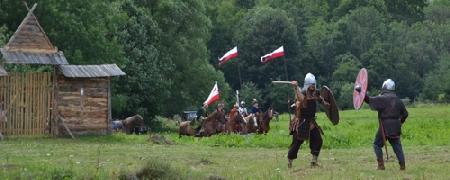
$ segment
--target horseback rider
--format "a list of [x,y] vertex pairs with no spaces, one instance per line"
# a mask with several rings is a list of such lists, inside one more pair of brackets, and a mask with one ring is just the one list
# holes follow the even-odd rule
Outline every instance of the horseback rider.
[[[406,120],[408,113],[403,103],[400,99],[395,93],[395,83],[392,79],[388,79],[382,83],[382,87],[381,94],[374,97],[370,97],[366,94],[364,101],[369,104],[370,108],[374,110],[378,111],[379,127],[375,137],[373,145],[375,153],[377,158],[378,164],[378,169],[383,170],[385,169],[384,165],[382,148],[385,144],[387,138],[395,153],[398,160],[400,166],[400,170],[405,170],[405,159],[400,139],[402,125]],[[355,90],[361,92],[361,87],[356,87]]]
[[239,112],[241,116],[246,117],[248,114],[247,109],[245,107],[245,102],[243,101],[241,101],[239,106],[238,111]]
[[252,107],[250,111],[249,116],[253,118],[254,126],[256,127],[258,126],[257,121],[257,117],[259,116],[260,112],[259,104],[257,100],[255,99],[253,99],[252,102]]
[[196,127],[195,130],[195,134],[200,134],[200,131],[202,127],[203,120],[207,118],[208,115],[207,112],[208,105],[206,104],[204,105],[198,109],[196,114],[197,116],[196,120],[195,121],[192,125],[195,127]]
[[318,166],[318,158],[323,142],[321,135],[323,132],[319,125],[315,121],[316,117],[315,115],[317,107],[317,101],[323,105],[329,105],[320,95],[319,91],[316,88],[316,80],[314,75],[310,73],[307,73],[305,78],[304,85],[301,89],[298,86],[296,80],[292,83],[294,86],[297,98],[296,103],[292,107],[296,107],[296,113],[294,118],[291,122],[289,127],[292,137],[292,142],[289,149],[288,154],[288,168],[291,168],[293,160],[297,158],[297,155],[300,147],[305,140],[309,140],[310,152],[312,156],[311,166],[314,167]]

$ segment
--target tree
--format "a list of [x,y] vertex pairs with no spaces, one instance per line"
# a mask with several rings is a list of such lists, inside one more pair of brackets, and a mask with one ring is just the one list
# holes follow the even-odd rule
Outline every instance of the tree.
[[361,67],[361,63],[356,57],[351,54],[344,54],[336,57],[336,61],[339,63],[336,69],[333,73],[331,85],[332,90],[337,102],[338,106],[343,109],[345,109],[353,107],[352,100],[352,95],[354,82],[355,78],[359,71]]
[[396,20],[402,21],[406,21],[411,24],[415,22],[420,21],[423,19],[424,15],[423,9],[427,6],[427,0],[385,0],[385,3],[388,11],[391,17]]
[[[287,60],[290,65],[288,67],[288,71],[291,75],[298,71],[297,66],[291,66],[294,64],[300,64],[298,57],[298,39],[296,29],[291,20],[285,12],[281,10],[277,10],[267,7],[263,7],[252,10],[238,23],[240,28],[236,29],[233,40],[240,45],[240,59],[239,63],[246,68],[242,68],[243,81],[251,81],[255,83],[258,88],[264,88],[271,80],[285,79],[283,59]],[[262,65],[260,61],[261,56],[276,49],[283,44],[286,56],[282,58],[274,60],[268,64]]]
[[150,7],[156,10],[152,12],[160,27],[163,33],[161,34],[158,48],[161,54],[161,61],[172,61],[174,69],[170,74],[170,78],[174,83],[167,89],[172,94],[164,103],[165,107],[163,111],[166,115],[171,115],[179,112],[186,107],[199,106],[203,103],[215,81],[218,81],[224,97],[228,95],[229,89],[224,79],[223,74],[215,70],[208,62],[208,53],[206,44],[210,37],[211,21],[206,15],[206,6],[199,0],[193,0],[183,1],[170,0],[166,1],[159,1],[156,7]]
[[448,54],[441,57],[438,65],[437,65],[435,70],[430,72],[426,77],[425,79],[425,83],[423,91],[422,98],[427,99],[434,101],[441,102],[450,102],[450,70],[449,72],[450,66],[450,54],[449,56]]
[[126,13],[128,18],[126,22],[121,28],[119,35],[119,40],[123,46],[126,58],[126,63],[124,69],[127,74],[114,83],[115,87],[115,91],[113,101],[114,112],[115,116],[129,116],[138,113],[144,117],[148,123],[155,115],[162,113],[163,105],[170,96],[170,91],[166,91],[173,83],[169,76],[173,68],[170,62],[165,62],[160,59],[161,54],[157,48],[158,38],[162,33],[157,23],[145,8],[141,8],[137,6],[131,1],[125,1],[120,8]]

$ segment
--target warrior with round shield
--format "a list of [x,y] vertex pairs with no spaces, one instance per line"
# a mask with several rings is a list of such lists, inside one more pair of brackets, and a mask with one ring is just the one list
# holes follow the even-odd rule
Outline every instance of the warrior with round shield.
[[[408,113],[403,103],[400,99],[395,93],[395,83],[392,79],[387,79],[382,85],[382,89],[380,95],[373,97],[369,97],[365,93],[364,102],[368,103],[371,109],[378,111],[379,127],[377,132],[373,143],[374,151],[376,155],[379,170],[385,170],[384,164],[382,147],[386,145],[386,140],[388,140],[392,147],[397,157],[400,166],[400,170],[405,170],[405,159],[401,143],[400,141],[401,129],[402,126],[408,116]],[[361,92],[361,86],[357,85],[355,87],[355,91]]]
[[309,140],[310,152],[312,155],[311,167],[315,167],[318,166],[318,156],[319,156],[323,141],[322,137],[323,131],[317,123],[316,118],[317,103],[323,105],[328,117],[332,120],[333,124],[337,124],[339,120],[339,116],[334,98],[330,90],[325,85],[320,91],[316,89],[316,80],[314,75],[310,73],[306,74],[303,88],[299,88],[296,81],[291,82],[294,86],[296,97],[296,102],[290,107],[295,107],[295,115],[293,119],[291,119],[289,129],[292,136],[292,141],[288,153],[288,168],[291,168],[293,160],[296,159],[300,147],[304,142],[305,140]]

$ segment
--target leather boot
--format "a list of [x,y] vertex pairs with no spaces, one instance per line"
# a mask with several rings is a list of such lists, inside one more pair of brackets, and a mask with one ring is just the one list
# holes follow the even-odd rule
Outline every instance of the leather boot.
[[292,165],[293,159],[288,159],[288,168],[292,168]]
[[318,156],[314,155],[313,155],[311,163],[311,167],[318,167],[319,166],[318,161]]
[[400,165],[400,170],[404,171],[406,169],[405,164],[405,162],[401,162],[399,163]]
[[385,170],[384,161],[383,159],[377,159],[378,165],[377,169],[380,170]]

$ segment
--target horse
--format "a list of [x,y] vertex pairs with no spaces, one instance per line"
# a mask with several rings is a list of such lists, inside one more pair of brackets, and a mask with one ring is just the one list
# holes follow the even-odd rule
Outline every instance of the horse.
[[244,120],[242,116],[239,112],[235,106],[230,112],[229,112],[227,121],[225,125],[226,127],[226,132],[229,133],[240,133],[246,131],[245,124]]
[[216,110],[202,122],[202,127],[200,130],[200,135],[203,136],[211,136],[211,135],[220,133],[225,131],[225,124],[226,122],[224,110]]
[[131,134],[136,131],[134,130],[137,128],[141,129],[145,128],[145,126],[144,122],[143,117],[137,114],[137,115],[130,117],[127,118],[122,121],[123,126],[123,130],[124,130],[126,134]]
[[182,135],[190,136],[194,136],[195,135],[195,131],[193,127],[188,124],[191,122],[187,121],[182,121],[181,123],[180,121],[179,130],[179,137],[180,139]]
[[[258,132],[258,117],[259,119],[258,115],[250,115],[244,118],[245,124],[245,134],[250,133],[254,133]],[[261,114],[260,112],[259,114]]]
[[273,116],[273,108],[271,107],[269,107],[265,113],[261,113],[260,116],[260,118],[258,118],[259,122],[258,133],[260,134],[264,133],[263,134],[269,133],[268,132],[270,129],[270,122]]
[[[205,119],[202,122],[202,123],[200,131],[199,136],[211,136],[211,135],[219,133],[224,132],[225,128],[226,119],[225,118],[225,113],[221,110],[217,110],[212,113]],[[195,129],[191,126],[189,121],[182,121],[184,122],[180,122],[179,133],[179,135],[180,139],[182,135],[191,136],[197,135],[195,133]]]

